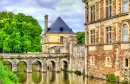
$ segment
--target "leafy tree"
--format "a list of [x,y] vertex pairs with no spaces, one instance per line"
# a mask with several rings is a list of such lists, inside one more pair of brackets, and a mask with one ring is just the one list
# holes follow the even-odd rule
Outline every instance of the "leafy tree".
[[83,43],[85,43],[85,32],[76,32],[76,35],[78,35],[77,42],[78,44]]
[[42,32],[42,28],[39,24],[38,21],[31,16],[28,16],[22,13],[14,14],[11,12],[0,12],[0,18],[1,16],[0,21],[0,48],[2,48],[6,51],[13,52],[25,52],[29,51],[33,52],[40,51],[42,50],[39,48],[39,45],[41,45],[41,36],[40,36]]

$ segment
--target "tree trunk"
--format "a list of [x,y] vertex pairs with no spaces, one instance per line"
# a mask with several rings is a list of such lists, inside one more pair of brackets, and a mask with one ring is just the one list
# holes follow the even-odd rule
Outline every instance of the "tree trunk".
[[27,55],[27,50],[26,53]]

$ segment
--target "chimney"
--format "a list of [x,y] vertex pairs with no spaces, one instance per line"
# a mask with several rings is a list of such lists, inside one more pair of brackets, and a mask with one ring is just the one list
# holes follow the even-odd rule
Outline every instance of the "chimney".
[[47,33],[48,23],[48,15],[45,15],[45,26],[44,33]]

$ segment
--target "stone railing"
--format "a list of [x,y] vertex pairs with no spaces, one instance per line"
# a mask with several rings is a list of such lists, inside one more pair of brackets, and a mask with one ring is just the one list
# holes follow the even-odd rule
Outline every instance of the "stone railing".
[[23,58],[29,58],[32,57],[30,58],[36,57],[40,57],[38,58],[43,57],[65,57],[63,56],[68,57],[70,55],[67,53],[44,53],[42,54],[0,54],[0,58],[5,58],[3,59],[10,58],[17,58],[17,56],[19,56]]

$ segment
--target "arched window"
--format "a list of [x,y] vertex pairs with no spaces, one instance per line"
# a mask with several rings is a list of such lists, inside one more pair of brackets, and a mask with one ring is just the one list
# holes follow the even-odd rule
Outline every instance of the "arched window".
[[107,58],[107,65],[110,65],[110,58]]
[[123,12],[126,13],[128,12],[128,0],[124,0],[123,3]]
[[128,59],[126,57],[125,62],[125,67],[128,67]]
[[123,27],[123,41],[128,41],[128,28],[127,24],[124,24]]

